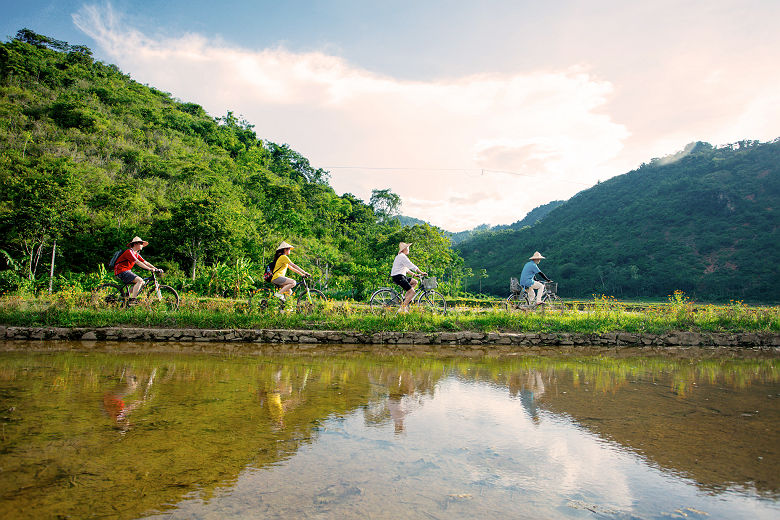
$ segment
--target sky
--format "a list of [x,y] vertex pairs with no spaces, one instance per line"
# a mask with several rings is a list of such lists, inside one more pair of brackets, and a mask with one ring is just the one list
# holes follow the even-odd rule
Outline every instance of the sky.
[[90,47],[96,59],[116,65],[135,80],[155,87],[182,101],[199,103],[215,118],[232,111],[250,122],[259,138],[288,145],[309,159],[313,166],[330,171],[330,184],[340,194],[348,192],[368,201],[374,189],[390,189],[402,198],[402,213],[452,231],[519,221],[533,208],[554,200],[565,200],[596,183],[639,167],[642,163],[680,151],[690,142],[706,141],[719,146],[745,139],[771,141],[780,136],[780,3],[775,0],[655,0],[649,3],[620,0],[560,0],[545,2],[518,0],[398,0],[391,2],[360,0],[265,1],[143,0],[86,1],[58,0],[1,1],[0,35],[7,41],[22,27],[61,40]]

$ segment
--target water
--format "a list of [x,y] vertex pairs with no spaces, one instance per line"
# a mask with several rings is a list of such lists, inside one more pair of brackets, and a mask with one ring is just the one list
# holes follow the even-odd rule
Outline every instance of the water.
[[243,357],[220,355],[2,352],[0,356],[0,517],[7,520],[19,518],[530,518],[664,519],[671,518],[780,518],[780,390],[778,360],[531,357],[485,360],[371,357]]

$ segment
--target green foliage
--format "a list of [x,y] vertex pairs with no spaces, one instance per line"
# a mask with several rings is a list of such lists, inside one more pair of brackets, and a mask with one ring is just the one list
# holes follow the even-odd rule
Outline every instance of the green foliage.
[[[25,269],[23,284],[17,271],[0,270],[1,290],[17,290],[25,283],[33,292],[39,282],[39,265],[57,239],[56,280],[80,285],[77,275],[92,273],[107,262],[113,252],[137,234],[150,242],[142,255],[172,274],[171,283],[207,294],[237,294],[258,281],[263,267],[282,238],[296,245],[293,260],[318,277],[319,284],[347,297],[363,297],[384,281],[395,251],[374,244],[420,238],[418,252],[424,264],[444,270],[455,258],[438,229],[422,226],[401,234],[397,223],[383,218],[393,207],[374,208],[350,194],[338,196],[328,183],[328,175],[288,145],[259,140],[249,122],[231,112],[213,119],[196,103],[178,101],[169,94],[131,80],[115,66],[93,61],[90,50],[22,29],[14,39],[0,45],[0,184],[4,187],[0,200],[0,248]],[[388,202],[398,205],[397,196],[388,191]]]
[[559,294],[565,297],[586,298],[595,293],[614,295],[619,298],[661,298],[679,289],[695,299],[715,301],[734,299],[756,302],[777,302],[780,288],[777,266],[780,262],[780,230],[777,226],[777,209],[780,205],[780,139],[769,143],[741,142],[722,147],[714,147],[706,143],[694,143],[675,156],[653,160],[636,170],[601,183],[580,193],[551,211],[544,219],[525,229],[492,231],[478,234],[458,246],[468,267],[487,270],[490,277],[483,281],[483,289],[495,295],[506,295],[510,276],[518,276],[527,258],[537,249],[548,258],[539,265],[544,272],[559,283]]
[[401,200],[400,196],[394,193],[389,189],[378,190],[374,189],[369,203],[381,220],[386,222],[397,216],[401,204]]

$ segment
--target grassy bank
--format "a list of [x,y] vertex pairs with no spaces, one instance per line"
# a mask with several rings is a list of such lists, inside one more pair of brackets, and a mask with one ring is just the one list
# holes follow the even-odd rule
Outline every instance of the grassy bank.
[[400,331],[559,332],[584,333],[623,332],[660,334],[672,331],[721,332],[780,332],[780,307],[750,307],[737,302],[727,305],[695,305],[683,298],[661,306],[649,306],[639,312],[612,299],[598,298],[588,311],[567,310],[559,311],[508,312],[496,309],[455,308],[444,316],[415,310],[407,314],[374,315],[364,306],[356,303],[330,301],[308,314],[294,312],[250,312],[243,300],[209,299],[186,296],[182,299],[180,310],[174,312],[152,311],[139,307],[124,309],[107,309],[92,301],[89,293],[59,293],[45,298],[4,296],[0,301],[0,324],[12,326],[98,327],[119,326],[179,328],[349,330],[365,332]]

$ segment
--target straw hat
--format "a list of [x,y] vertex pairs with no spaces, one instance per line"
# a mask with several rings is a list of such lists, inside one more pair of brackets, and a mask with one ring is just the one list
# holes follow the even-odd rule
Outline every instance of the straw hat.
[[413,244],[410,243],[400,242],[399,245],[399,253],[403,252],[406,249]]
[[132,247],[133,244],[138,243],[142,243],[144,247],[148,245],[148,241],[145,241],[140,238],[141,237],[135,236],[128,245],[128,247]]
[[287,249],[287,248],[292,249],[295,247],[285,241],[282,241],[276,250]]
[[543,257],[540,252],[536,251],[533,255],[533,256],[528,259],[531,260],[538,260],[545,259],[544,255]]

